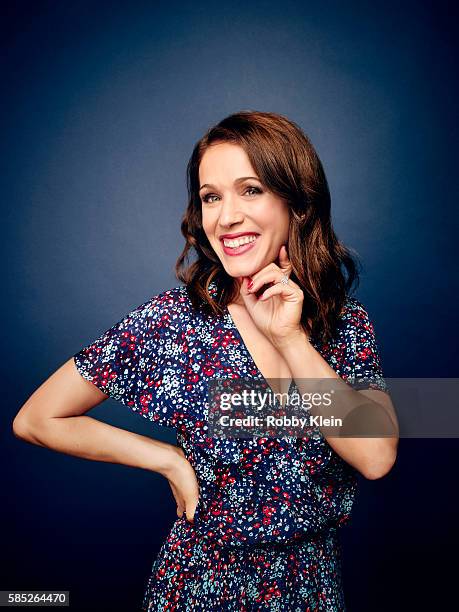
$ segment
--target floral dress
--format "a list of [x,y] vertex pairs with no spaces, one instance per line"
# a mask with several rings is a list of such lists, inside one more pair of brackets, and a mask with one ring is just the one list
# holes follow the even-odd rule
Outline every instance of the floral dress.
[[[185,516],[176,519],[154,562],[143,600],[142,611],[249,611],[345,611],[341,572],[340,527],[349,520],[357,485],[356,471],[331,448],[317,427],[301,438],[272,438],[224,439],[210,436],[208,426],[208,384],[213,379],[264,379],[242,339],[227,308],[223,316],[210,315],[192,307],[186,286],[177,286],[154,296],[131,312],[97,339],[74,355],[75,365],[82,376],[108,395],[150,421],[175,429],[178,444],[195,470],[200,492],[193,525]],[[371,380],[366,386],[387,392],[373,326],[364,307],[356,298],[347,296],[333,340],[326,343],[310,338],[314,347],[343,380],[354,383],[356,379]],[[209,288],[215,296],[218,288],[213,282]]]

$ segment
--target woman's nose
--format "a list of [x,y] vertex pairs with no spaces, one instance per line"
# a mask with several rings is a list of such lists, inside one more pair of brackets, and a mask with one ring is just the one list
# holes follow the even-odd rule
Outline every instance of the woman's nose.
[[244,216],[243,212],[240,207],[238,203],[236,198],[232,196],[226,196],[224,200],[221,205],[220,211],[219,220],[220,225],[225,226],[229,226],[234,224],[243,220]]

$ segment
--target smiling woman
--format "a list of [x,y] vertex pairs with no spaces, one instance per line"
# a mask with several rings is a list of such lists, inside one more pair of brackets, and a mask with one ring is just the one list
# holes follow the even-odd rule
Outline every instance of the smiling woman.
[[[358,472],[371,479],[383,477],[394,464],[398,439],[397,424],[383,376],[374,327],[364,306],[348,293],[359,275],[349,250],[340,243],[331,227],[329,191],[322,165],[311,143],[296,124],[277,114],[245,111],[229,116],[208,131],[196,145],[188,165],[189,202],[180,227],[187,243],[176,264],[177,278],[185,283],[151,297],[77,352],[36,391],[18,413],[13,426],[16,435],[34,443],[88,459],[125,464],[158,472],[167,478],[177,505],[177,517],[154,562],[143,600],[143,610],[195,610],[241,612],[245,610],[344,611],[345,605],[341,573],[340,529],[349,519],[356,491]],[[241,438],[211,435],[212,383],[267,383],[285,392],[296,386],[306,394],[309,378],[332,383],[347,393],[342,408],[352,428],[362,406],[377,406],[394,429],[389,437],[327,437],[318,418],[297,437],[245,436]],[[177,445],[167,444],[110,426],[82,414],[111,396],[142,417],[176,429]],[[189,250],[197,252],[197,260],[185,267]]]
[[[279,245],[287,240],[289,228],[289,212],[287,202],[262,185],[261,181],[253,175],[253,170],[246,152],[241,146],[231,143],[217,143],[209,146],[202,157],[199,169],[200,180],[203,184],[200,190],[202,205],[201,209],[202,227],[211,246],[219,258],[227,275],[231,278],[248,275],[262,268],[264,262],[275,261]],[[234,228],[235,231],[227,232],[227,228]]]

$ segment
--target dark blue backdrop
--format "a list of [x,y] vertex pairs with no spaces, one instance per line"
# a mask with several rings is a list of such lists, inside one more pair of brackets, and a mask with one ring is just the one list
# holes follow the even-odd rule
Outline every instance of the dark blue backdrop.
[[[150,567],[175,518],[175,504],[167,481],[158,475],[123,466],[86,461],[18,441],[11,432],[11,420],[36,387],[75,352],[155,293],[179,284],[172,270],[183,243],[178,226],[186,203],[185,167],[194,144],[209,126],[236,110],[253,109],[282,113],[299,123],[311,138],[323,162],[332,192],[334,225],[339,238],[358,252],[365,266],[357,295],[374,320],[386,377],[448,377],[455,376],[457,268],[454,246],[457,232],[457,184],[456,63],[451,6],[423,1],[395,3],[327,2],[313,3],[285,0],[281,3],[59,2],[14,2],[4,13],[2,29],[2,195],[5,299],[2,303],[4,396],[1,454],[3,467],[2,544],[4,562],[0,589],[70,589],[73,610],[138,610]],[[351,524],[344,532],[346,593],[350,612],[441,609],[440,600],[455,602],[453,568],[450,564],[457,513],[456,469],[459,446],[456,440],[402,440],[396,466],[384,480],[363,481]],[[172,431],[156,428],[109,399],[90,414],[127,429],[173,441]]]

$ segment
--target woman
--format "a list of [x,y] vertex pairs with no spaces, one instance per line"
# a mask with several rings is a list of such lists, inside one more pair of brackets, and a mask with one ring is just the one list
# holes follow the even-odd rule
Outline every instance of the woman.
[[[229,116],[207,132],[196,145],[188,165],[189,204],[181,225],[187,243],[176,265],[177,278],[185,283],[152,297],[71,358],[32,395],[14,420],[14,432],[26,440],[85,458],[126,464],[159,472],[168,479],[177,504],[177,518],[152,567],[142,610],[344,610],[338,530],[348,521],[355,492],[357,471],[371,479],[383,477],[395,462],[398,442],[396,420],[384,380],[373,326],[363,305],[348,292],[359,275],[349,251],[339,242],[331,226],[330,196],[322,165],[311,143],[296,124],[278,114],[245,111]],[[235,438],[209,435],[209,391],[212,380],[242,380],[277,381],[276,389],[288,392],[293,381],[299,390],[308,390],[308,379],[327,379],[347,391],[343,412],[346,417],[361,405],[377,407],[393,428],[391,437],[325,437],[322,427],[310,427],[304,436]],[[81,415],[110,396],[154,422],[177,428],[177,446],[128,432]],[[184,263],[192,247],[198,259],[187,267]]]

